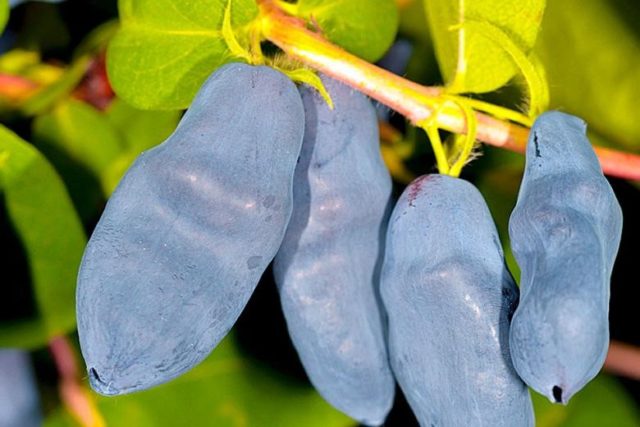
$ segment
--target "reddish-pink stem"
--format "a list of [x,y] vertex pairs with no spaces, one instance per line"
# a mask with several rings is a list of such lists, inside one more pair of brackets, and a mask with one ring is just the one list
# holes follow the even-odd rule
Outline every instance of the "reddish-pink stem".
[[611,341],[609,351],[605,363],[605,368],[608,372],[640,381],[640,348],[624,343],[617,341]]
[[0,98],[4,98],[13,101],[24,99],[33,93],[38,89],[38,85],[30,80],[20,76],[0,73]]
[[[355,88],[405,116],[414,124],[418,125],[433,117],[435,112],[434,101],[442,92],[441,88],[423,86],[398,76],[357,57],[330,43],[320,35],[307,29],[303,21],[284,13],[273,0],[259,0],[262,18],[262,29],[266,38],[279,47],[291,57],[346,84]],[[487,144],[521,153],[525,151],[529,131],[526,127],[476,112],[477,122],[477,139]],[[594,147],[604,171],[607,175],[633,180],[640,180],[640,155],[599,147]],[[466,133],[466,125],[463,112],[457,108],[447,108],[439,111],[437,115],[437,123],[440,128],[459,134]]]

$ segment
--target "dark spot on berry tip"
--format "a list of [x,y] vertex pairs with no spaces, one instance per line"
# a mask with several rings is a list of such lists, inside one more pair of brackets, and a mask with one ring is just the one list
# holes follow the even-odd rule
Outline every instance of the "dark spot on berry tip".
[[552,390],[552,392],[554,399],[556,403],[562,403],[562,394],[563,392],[562,388],[558,387],[559,386],[554,386]]
[[409,206],[414,206],[414,202],[419,195],[422,189],[424,182],[428,180],[432,175],[424,175],[411,183],[409,189],[408,198],[408,202]]

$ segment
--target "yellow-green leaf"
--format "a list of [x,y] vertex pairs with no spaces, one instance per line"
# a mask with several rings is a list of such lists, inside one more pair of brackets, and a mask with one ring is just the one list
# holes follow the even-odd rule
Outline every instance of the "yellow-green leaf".
[[398,11],[394,0],[299,0],[296,11],[297,15],[306,19],[324,33],[327,38],[352,53],[368,61],[374,61],[382,57],[394,40],[398,26]]
[[471,28],[464,25],[467,20],[490,24],[508,36],[516,47],[526,56],[534,45],[542,19],[546,0],[424,0],[431,34],[435,44],[436,54],[442,74],[451,91],[456,93],[471,92],[478,93],[492,91],[506,84],[518,71],[518,67],[514,62],[511,55],[500,44],[493,40],[476,27]]
[[[224,63],[239,60],[231,55],[222,33],[223,19],[228,0],[175,1],[171,0],[119,0],[121,28],[110,44],[107,55],[107,67],[110,80],[117,94],[134,106],[145,109],[162,109],[166,110],[186,108],[205,79],[217,68]],[[258,9],[254,0],[233,0],[230,7],[232,28],[239,32],[257,17]]]
[[[50,158],[65,157],[69,163],[75,164],[83,168],[99,181],[103,195],[109,195],[117,183],[107,180],[106,173],[112,163],[122,152],[124,148],[120,141],[119,136],[104,115],[94,108],[82,102],[70,99],[56,106],[50,113],[38,117],[34,123],[34,135],[37,146]],[[76,175],[72,171],[68,182]]]
[[75,287],[78,266],[86,241],[83,229],[62,181],[47,160],[33,147],[5,128],[0,127],[0,190],[9,219],[17,233],[28,259],[30,277],[37,310],[37,317],[9,323],[0,323],[0,347],[35,347],[45,344],[47,340],[57,335],[68,333],[75,327]]
[[541,33],[540,42],[536,48],[544,64],[549,82],[552,108],[559,108],[583,118],[588,124],[590,130],[595,132],[612,144],[620,148],[640,150],[640,121],[638,117],[638,101],[640,97],[640,33],[633,28],[613,6],[617,3],[604,0],[563,0],[549,3]]
[[84,221],[92,221],[102,205],[117,183],[109,173],[111,166],[125,150],[119,135],[103,114],[94,108],[82,102],[70,99],[57,105],[48,113],[37,117],[33,124],[33,136],[35,144],[53,164],[64,180],[77,210]]
[[167,139],[175,129],[181,116],[181,111],[152,111],[136,109],[120,99],[115,99],[111,104],[106,112],[106,117],[120,136],[124,149],[117,161],[111,164],[106,179],[110,182],[118,182],[135,159],[144,151],[153,147]]
[[7,23],[9,15],[9,7],[8,0],[0,0],[0,33],[2,33]]
[[137,156],[143,151],[149,149],[165,140],[175,129],[181,116],[180,111],[148,111],[136,109],[128,104],[124,101],[116,98],[107,109],[106,114],[107,119],[121,136],[122,142],[126,150]]

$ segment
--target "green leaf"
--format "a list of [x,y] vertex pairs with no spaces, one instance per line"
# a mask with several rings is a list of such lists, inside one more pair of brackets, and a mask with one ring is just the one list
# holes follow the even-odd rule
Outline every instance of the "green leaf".
[[[120,0],[119,7],[122,28],[110,43],[107,55],[107,67],[110,80],[117,94],[134,106],[145,109],[177,109],[186,108],[205,79],[217,68],[224,63],[239,60],[231,56],[222,34],[223,17],[228,0],[177,1],[171,0]],[[237,38],[259,14],[255,0],[232,0],[231,5],[231,22]]]
[[155,146],[167,139],[175,129],[181,116],[181,111],[153,111],[136,109],[117,97],[111,104],[106,112],[106,117],[120,136],[121,142],[124,146],[124,150],[118,159],[110,167],[107,179],[111,182],[118,182],[135,159],[142,152]]
[[563,406],[550,403],[546,398],[536,393],[532,393],[536,415],[536,427],[600,427],[605,426],[628,427],[636,427],[640,425],[640,415],[633,401],[618,381],[611,377],[601,374],[576,395],[572,399],[567,406]]
[[545,66],[551,90],[551,108],[559,108],[579,116],[587,121],[590,130],[594,131],[620,148],[640,150],[640,121],[637,114],[640,95],[640,42],[638,32],[633,30],[613,6],[616,2],[601,0],[582,1],[578,0],[564,0],[549,3],[537,50]]
[[9,7],[8,0],[0,0],[0,33],[2,33],[8,21],[9,15]]
[[77,271],[86,241],[83,229],[62,181],[48,162],[36,149],[5,128],[0,127],[0,187],[10,221],[17,232],[27,255],[38,314],[37,318],[14,324],[3,324],[0,328],[0,347],[35,347],[43,344],[52,337],[71,331],[75,325],[75,286]]
[[119,135],[107,118],[96,109],[80,101],[68,100],[59,104],[50,112],[36,118],[33,124],[33,132],[35,144],[55,166],[67,185],[75,206],[83,220],[91,220],[101,205],[117,184],[117,180],[109,174],[111,166],[122,154],[124,148]]
[[[240,354],[234,345],[232,337],[224,340],[207,360],[190,372],[167,384],[136,394],[112,398],[100,397],[98,401],[99,408],[108,425],[145,427],[172,426],[261,427],[353,427],[356,423],[331,407],[310,387],[292,380]],[[46,427],[74,426],[69,417],[61,413],[45,422]]]
[[168,137],[175,128],[180,116],[180,111],[145,111],[136,109],[116,98],[104,113],[80,101],[68,100],[56,106],[51,112],[36,118],[33,127],[33,132],[35,143],[59,171],[68,187],[76,208],[83,219],[88,221],[94,219],[104,201],[114,190],[126,170],[140,153],[160,143]]
[[300,0],[297,6],[297,15],[318,26],[329,40],[341,46],[348,51],[370,62],[380,59],[391,45],[397,32],[399,20],[397,6],[393,0]]
[[107,119],[120,135],[122,140],[121,142],[129,152],[136,156],[147,149],[151,148],[165,140],[175,129],[181,116],[181,112],[177,111],[150,111],[137,109],[128,104],[123,100],[116,98],[107,109],[106,114]]
[[479,93],[492,91],[506,84],[518,71],[518,67],[513,60],[513,55],[508,53],[502,45],[486,34],[483,28],[468,27],[464,24],[468,20],[492,25],[507,36],[525,58],[533,46],[537,36],[545,6],[545,0],[424,0],[431,34],[433,39],[440,68],[445,80],[451,91],[457,93],[468,92]]
[[535,59],[531,59],[522,51],[518,47],[511,39],[511,38],[498,28],[487,22],[478,22],[469,19],[463,24],[464,28],[470,30],[474,33],[481,34],[488,39],[501,46],[505,52],[509,55],[512,61],[517,67],[525,81],[529,92],[529,117],[535,117],[545,111],[548,107],[549,100],[548,85],[545,79],[544,69]]
[[232,55],[247,62],[251,62],[251,55],[249,51],[239,43],[235,36],[231,20],[231,0],[227,0],[227,4],[224,11],[222,30],[221,29],[222,36],[226,44]]

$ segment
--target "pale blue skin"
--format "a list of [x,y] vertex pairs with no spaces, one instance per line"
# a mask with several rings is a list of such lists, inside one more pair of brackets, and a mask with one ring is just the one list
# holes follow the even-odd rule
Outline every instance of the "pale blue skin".
[[603,175],[597,158],[585,134],[586,126],[581,119],[559,112],[548,112],[539,117],[532,128],[527,146],[525,171],[516,206],[510,218],[509,229],[512,249],[521,270],[521,302],[513,319],[510,339],[513,362],[518,373],[528,385],[554,402],[566,404],[570,398],[596,375],[604,363],[609,343],[608,313],[610,290],[610,278],[622,231],[622,212],[613,192]]
[[37,427],[42,425],[38,390],[36,384],[28,353],[22,350],[8,349],[0,349],[0,427]]
[[395,383],[389,367],[378,295],[379,268],[382,258],[383,240],[391,192],[391,178],[380,156],[376,113],[371,103],[363,94],[323,76],[323,81],[336,107],[332,111],[315,90],[305,87],[301,89],[306,118],[304,142],[294,181],[294,210],[285,238],[274,263],[274,271],[290,335],[312,383],[322,396],[335,407],[360,422],[369,425],[381,425],[393,403]]
[[298,89],[285,75],[267,67],[254,67],[242,64],[229,64],[217,70],[204,84],[174,133],[161,145],[142,154],[129,170],[110,199],[85,251],[79,274],[77,293],[77,311],[79,338],[91,385],[99,394],[114,395],[145,389],[179,376],[203,360],[229,331],[247,302],[264,271],[275,255],[283,238],[292,210],[292,181],[304,131],[304,112]]
[[390,219],[381,282],[381,293],[389,319],[389,353],[394,374],[421,426],[428,427],[501,427],[525,427],[534,425],[534,416],[529,392],[514,370],[509,355],[509,319],[518,302],[518,291],[504,263],[503,253],[495,226],[483,197],[473,185],[463,180],[442,175],[426,175],[415,180],[406,189],[397,203]]

